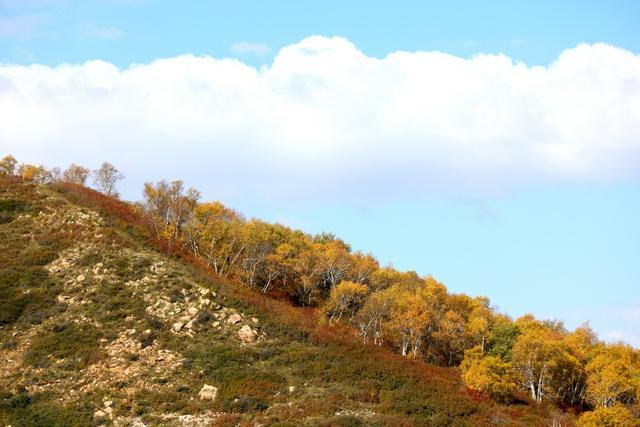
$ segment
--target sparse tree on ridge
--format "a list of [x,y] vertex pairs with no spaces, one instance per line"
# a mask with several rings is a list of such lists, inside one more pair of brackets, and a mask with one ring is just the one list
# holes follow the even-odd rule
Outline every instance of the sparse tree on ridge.
[[14,175],[16,171],[17,160],[11,155],[8,155],[0,160],[0,176]]
[[123,174],[111,164],[105,161],[101,166],[101,167],[93,172],[94,178],[94,182],[98,190],[109,196],[113,196],[117,197],[118,193],[115,186],[117,182],[125,178],[125,175]]
[[17,175],[21,176],[24,180],[29,181],[40,184],[48,183],[52,181],[52,176],[51,172],[47,170],[44,166],[40,165],[26,164],[20,164],[17,169]]
[[62,178],[64,181],[84,186],[90,174],[90,170],[84,167],[72,163],[63,173]]

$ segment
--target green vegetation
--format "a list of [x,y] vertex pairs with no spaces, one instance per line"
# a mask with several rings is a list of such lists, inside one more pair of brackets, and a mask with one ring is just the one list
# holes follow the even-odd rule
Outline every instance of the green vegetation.
[[65,370],[75,370],[84,368],[89,364],[97,361],[100,357],[98,342],[101,336],[97,328],[87,325],[65,324],[53,325],[50,330],[34,338],[25,353],[23,359],[25,363],[38,368],[46,368],[57,362],[64,362],[60,367]]
[[0,414],[5,414],[5,418],[0,418],[9,425],[20,427],[49,426],[54,427],[76,427],[91,425],[93,411],[90,405],[80,403],[80,404],[72,406],[67,406],[56,404],[53,400],[51,395],[47,394],[29,394],[23,391],[15,394],[0,391]]
[[[372,256],[352,251],[347,244],[329,234],[311,236],[282,226],[246,219],[218,203],[199,204],[196,191],[184,192],[180,183],[147,185],[145,204],[132,205],[83,187],[87,171],[76,165],[64,181],[37,186],[26,178],[0,177],[0,342],[0,358],[12,361],[0,376],[0,422],[13,425],[86,425],[118,419],[155,425],[185,414],[227,426],[253,422],[271,425],[484,425],[488,424],[543,425],[557,421],[571,426],[577,413],[596,408],[593,417],[638,416],[639,354],[628,346],[604,346],[586,326],[570,333],[557,323],[539,321],[528,315],[516,320],[495,312],[486,298],[451,294],[436,279],[380,266]],[[204,384],[217,387],[215,400],[198,396]],[[241,338],[240,327],[250,330],[248,342]],[[624,406],[626,411],[601,409]]]

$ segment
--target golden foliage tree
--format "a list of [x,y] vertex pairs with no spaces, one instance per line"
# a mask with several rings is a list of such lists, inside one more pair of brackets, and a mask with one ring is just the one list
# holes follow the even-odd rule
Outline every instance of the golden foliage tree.
[[354,316],[363,304],[367,296],[369,290],[367,286],[363,284],[356,283],[349,281],[342,281],[333,287],[328,298],[325,303],[322,310],[325,316],[329,319],[329,323],[340,320],[344,314],[348,319],[348,323],[352,322]]
[[496,400],[505,402],[510,400],[513,394],[517,389],[517,385],[512,372],[512,365],[495,356],[486,356],[480,345],[464,351],[464,358],[461,364],[462,379],[467,387],[485,397],[490,397]]
[[589,411],[582,414],[578,419],[576,423],[576,427],[636,427],[640,426],[640,421],[638,418],[634,417],[630,410],[621,405],[616,405],[609,407],[601,407],[593,411]]
[[627,345],[615,344],[603,348],[586,364],[587,378],[587,388],[586,393],[587,399],[593,406],[608,408],[618,403],[625,404],[630,404],[637,401],[640,388],[640,360],[637,352]]

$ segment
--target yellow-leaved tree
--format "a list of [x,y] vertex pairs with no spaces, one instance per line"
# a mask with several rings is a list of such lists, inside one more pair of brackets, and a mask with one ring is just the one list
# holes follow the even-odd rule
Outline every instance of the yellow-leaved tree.
[[338,321],[344,316],[348,318],[348,323],[352,323],[355,314],[364,303],[368,294],[369,290],[367,286],[363,284],[356,283],[349,281],[342,281],[333,287],[328,298],[323,306],[322,311],[329,320],[329,322]]
[[618,403],[627,405],[637,402],[639,398],[638,393],[640,389],[640,358],[637,351],[624,344],[614,344],[602,348],[586,365],[587,379],[586,397],[588,402],[597,407],[609,408]]
[[628,409],[621,405],[617,405],[610,407],[601,407],[593,411],[589,411],[582,414],[578,419],[576,423],[577,427],[636,427],[640,426],[640,420],[634,416]]
[[503,361],[500,357],[485,355],[480,345],[464,351],[464,358],[461,364],[462,377],[464,382],[467,387],[484,397],[490,397],[499,401],[506,402],[510,400],[513,394],[517,389],[517,385],[512,371],[512,367],[511,363]]

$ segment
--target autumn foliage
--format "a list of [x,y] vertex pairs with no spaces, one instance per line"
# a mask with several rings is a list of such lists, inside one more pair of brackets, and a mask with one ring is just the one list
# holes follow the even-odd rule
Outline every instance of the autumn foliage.
[[[478,397],[509,403],[525,398],[535,404],[550,403],[584,413],[579,419],[579,425],[634,425],[632,420],[640,415],[640,352],[627,345],[602,343],[587,324],[569,332],[560,321],[539,321],[529,314],[515,320],[493,309],[488,298],[449,293],[444,285],[431,276],[422,277],[414,272],[401,272],[389,266],[381,266],[373,255],[352,250],[348,244],[331,234],[312,235],[281,225],[250,219],[218,202],[200,202],[200,193],[194,189],[186,189],[181,181],[148,183],[144,187],[144,199],[138,204],[126,203],[84,187],[89,170],[73,164],[55,184],[70,197],[91,201],[140,235],[150,235],[159,249],[178,256],[230,283],[242,282],[245,286],[229,286],[239,299],[289,321],[289,329],[318,342],[342,342],[351,346],[359,342],[377,348],[391,349],[402,357],[442,366],[459,366],[462,380],[470,392]],[[17,175],[34,182],[56,182],[55,175],[40,166],[19,165],[10,155],[0,161],[0,175]],[[116,194],[115,183],[123,176],[110,165],[102,172],[108,181],[101,186],[106,193]],[[306,309],[294,309],[290,302]]]

